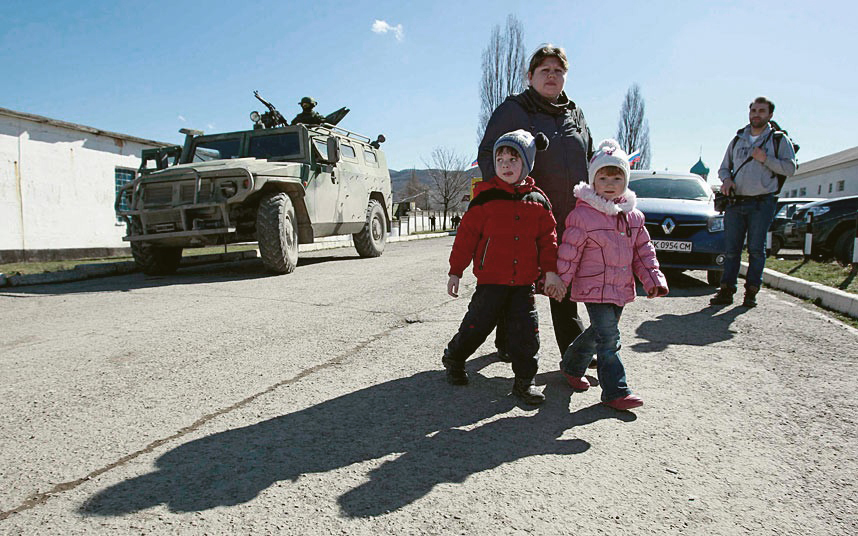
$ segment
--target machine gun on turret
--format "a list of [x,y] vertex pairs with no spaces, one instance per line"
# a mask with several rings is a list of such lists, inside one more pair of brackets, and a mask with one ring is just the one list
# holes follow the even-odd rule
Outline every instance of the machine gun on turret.
[[269,102],[260,96],[258,91],[254,91],[254,96],[267,107],[269,111],[262,114],[260,114],[256,111],[251,112],[250,117],[254,124],[254,129],[267,128],[274,128],[278,126],[289,126],[288,122],[276,108]]

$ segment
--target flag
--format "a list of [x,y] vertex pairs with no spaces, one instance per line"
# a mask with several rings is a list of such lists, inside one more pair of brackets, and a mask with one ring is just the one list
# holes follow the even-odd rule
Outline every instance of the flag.
[[478,167],[478,161],[476,158],[470,165],[468,168],[468,170]]
[[639,161],[641,157],[641,150],[637,150],[628,155],[628,159],[630,164],[633,164]]

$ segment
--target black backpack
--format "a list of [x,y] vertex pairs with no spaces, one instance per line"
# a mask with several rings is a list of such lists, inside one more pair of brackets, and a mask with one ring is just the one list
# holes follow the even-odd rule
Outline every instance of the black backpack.
[[[769,122],[772,128],[772,136],[775,153],[777,157],[781,140],[785,138],[792,146],[795,154],[799,152],[801,146],[790,138],[787,131],[781,128],[777,122],[770,120]],[[736,135],[731,142],[730,147],[729,156],[730,168],[733,169],[733,162],[732,157],[733,149],[740,136],[744,132],[744,127],[737,131]],[[774,194],[779,194],[787,178],[785,175],[775,174],[778,181],[778,190]]]

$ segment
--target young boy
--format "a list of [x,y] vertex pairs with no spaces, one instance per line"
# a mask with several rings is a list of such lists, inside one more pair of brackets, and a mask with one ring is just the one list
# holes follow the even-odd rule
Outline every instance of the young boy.
[[541,132],[535,138],[527,131],[517,130],[499,137],[494,146],[496,176],[477,185],[471,202],[459,225],[450,258],[448,294],[458,298],[459,282],[465,268],[473,261],[477,286],[459,330],[449,343],[443,357],[447,381],[454,385],[467,385],[468,377],[464,367],[465,361],[485,340],[500,318],[506,321],[507,350],[515,376],[512,393],[526,403],[535,405],[544,401],[544,395],[536,388],[534,380],[538,367],[538,319],[534,298],[534,284],[541,276],[545,275],[545,293],[556,299],[562,299],[565,288],[556,272],[557,250],[556,224],[547,197],[527,174],[532,171],[537,149],[544,150],[549,142]]

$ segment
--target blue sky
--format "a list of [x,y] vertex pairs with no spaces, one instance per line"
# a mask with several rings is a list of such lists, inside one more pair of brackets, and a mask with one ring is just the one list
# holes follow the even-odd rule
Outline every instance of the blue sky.
[[391,169],[422,168],[434,146],[448,146],[473,159],[476,153],[481,53],[495,24],[503,25],[509,12],[521,19],[528,53],[545,41],[565,46],[571,62],[566,91],[583,109],[595,138],[614,137],[623,95],[633,82],[641,86],[651,130],[653,169],[688,170],[701,154],[714,175],[729,139],[747,122],[747,104],[762,93],[776,102],[775,119],[801,143],[800,162],[855,146],[858,83],[854,58],[858,45],[855,28],[858,12],[855,2],[681,2],[497,1],[487,2],[289,1],[233,2],[219,1],[32,1],[6,0],[0,13],[0,106],[164,142],[181,143],[180,127],[215,132],[249,128],[248,112],[261,107],[251,93],[257,89],[289,119],[298,113],[301,96],[313,95],[323,115],[345,105],[352,111],[340,126],[374,137],[383,132],[389,141],[383,145]]

